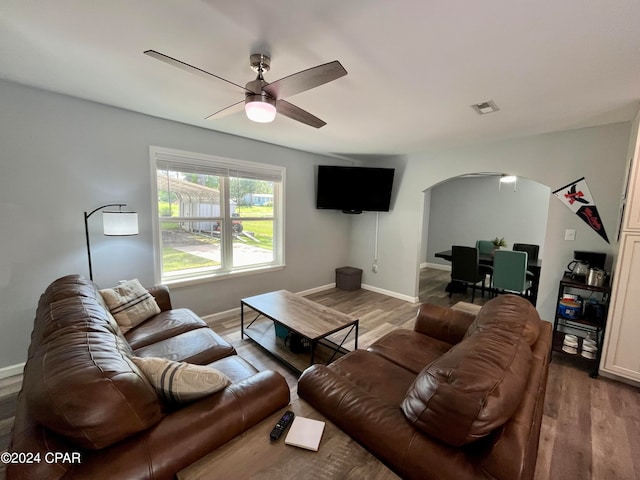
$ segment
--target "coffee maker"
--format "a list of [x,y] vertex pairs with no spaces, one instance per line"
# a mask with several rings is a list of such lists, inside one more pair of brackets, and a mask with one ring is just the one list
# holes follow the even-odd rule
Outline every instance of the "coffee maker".
[[604,268],[606,261],[606,253],[575,250],[574,253],[574,260],[567,265],[567,268],[572,279],[579,282],[588,283],[588,279],[592,278],[596,279],[601,287],[605,275]]
[[583,261],[573,259],[567,266],[569,272],[572,279],[581,282],[585,282],[589,271],[589,264]]
[[583,262],[587,263],[590,268],[604,269],[606,261],[606,253],[594,252],[588,251],[584,251],[574,250],[574,260]]

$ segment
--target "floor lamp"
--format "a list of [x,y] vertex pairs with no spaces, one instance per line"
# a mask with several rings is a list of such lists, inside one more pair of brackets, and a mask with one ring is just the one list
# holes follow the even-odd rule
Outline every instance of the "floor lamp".
[[138,221],[136,212],[121,211],[126,204],[108,204],[99,207],[88,213],[84,211],[84,221],[90,279],[93,280],[91,255],[88,225],[88,218],[98,211],[108,207],[119,207],[119,211],[103,211],[103,233],[107,236],[129,236],[138,234]]

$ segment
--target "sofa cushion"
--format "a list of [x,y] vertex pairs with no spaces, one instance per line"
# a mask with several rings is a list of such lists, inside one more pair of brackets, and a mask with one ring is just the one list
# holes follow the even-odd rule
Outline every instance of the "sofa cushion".
[[259,372],[253,365],[238,355],[231,355],[208,364],[209,367],[215,368],[225,374],[229,378],[231,382],[235,384],[255,375]]
[[166,401],[172,403],[186,403],[207,396],[224,388],[231,383],[230,379],[223,373],[213,367],[173,361],[155,357],[142,358],[138,357],[132,357],[132,361],[138,366],[162,398]]
[[382,402],[397,407],[401,404],[409,387],[415,378],[414,373],[384,358],[371,352],[360,350],[355,350],[331,363],[331,370],[351,383],[363,393],[374,395]]
[[478,313],[475,319],[468,328],[465,338],[479,331],[490,329],[495,327],[502,330],[514,332],[525,339],[529,345],[534,345],[539,337],[540,331],[540,318],[534,306],[527,300],[516,295],[509,294],[507,295],[502,295],[491,300],[484,305]]
[[127,334],[127,331],[153,316],[161,312],[154,298],[140,283],[137,279],[127,281],[123,281],[114,288],[99,290],[109,310],[116,320],[123,334]]
[[180,308],[162,312],[148,319],[137,326],[129,330],[124,336],[134,350],[172,337],[182,333],[200,328],[208,328],[206,323],[196,315],[190,309]]
[[115,320],[104,305],[101,298],[92,297],[72,296],[74,297],[63,298],[40,306],[37,313],[38,321],[34,328],[34,332],[37,330],[38,340],[45,340],[60,330],[67,327],[82,329],[91,326],[99,325],[104,327],[115,335],[121,336],[120,330]]
[[110,315],[96,286],[90,281],[79,275],[68,275],[57,280],[51,284],[41,296],[39,301],[29,348],[29,357],[33,356],[39,347],[41,342],[50,335],[65,327],[83,327],[90,324],[101,324],[117,335],[121,336],[120,330],[114,318]]
[[188,331],[172,337],[140,348],[134,349],[134,355],[141,357],[159,357],[177,361],[181,361],[201,365],[210,363],[227,356],[236,354],[235,348],[226,341],[211,329],[207,328],[199,328],[199,329]]
[[[129,360],[130,348],[126,342],[103,325],[79,321],[77,325],[64,327],[45,338],[26,364],[23,379],[23,392],[27,402],[30,414],[38,423],[66,438],[71,442],[86,449],[100,449],[120,441],[157,423],[162,418],[161,405],[152,386],[135,365]],[[80,318],[83,311],[79,301],[78,311],[75,318]]]
[[409,389],[402,405],[403,412],[416,428],[452,446],[461,446],[485,436],[508,421],[520,404],[527,384],[532,356],[530,346],[515,333],[494,328],[476,333],[468,337],[422,371]]
[[388,333],[370,346],[367,350],[377,354],[398,365],[409,370],[415,374],[419,373],[422,369],[448,351],[453,345],[408,329],[399,329]]
[[419,307],[414,326],[414,331],[427,336],[447,343],[452,345],[460,342],[466,335],[471,324],[475,319],[475,315],[470,314],[459,310],[455,310],[444,306],[427,303],[423,303]]
[[82,276],[77,274],[72,274],[60,278],[50,284],[42,295],[39,304],[41,305],[67,298],[80,296],[81,297],[94,298],[98,296],[98,291],[94,283]]

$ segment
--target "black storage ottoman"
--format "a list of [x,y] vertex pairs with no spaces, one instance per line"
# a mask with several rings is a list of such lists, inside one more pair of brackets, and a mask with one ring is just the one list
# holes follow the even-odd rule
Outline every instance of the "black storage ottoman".
[[345,267],[336,268],[336,287],[343,290],[352,291],[360,289],[361,287],[362,274],[363,270],[358,268],[345,266]]

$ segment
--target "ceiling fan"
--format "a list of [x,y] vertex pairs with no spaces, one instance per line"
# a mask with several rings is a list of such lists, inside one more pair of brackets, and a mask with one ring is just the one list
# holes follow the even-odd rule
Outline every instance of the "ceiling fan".
[[250,59],[250,66],[257,74],[256,79],[247,83],[244,87],[221,77],[154,50],[148,50],[143,53],[151,57],[183,70],[209,78],[213,77],[235,86],[244,92],[245,98],[206,117],[208,119],[220,118],[244,109],[248,118],[256,122],[267,123],[274,120],[276,112],[292,119],[316,128],[326,125],[324,121],[304,110],[283,99],[311,89],[337,79],[348,73],[337,60],[298,72],[270,83],[266,82],[263,77],[263,73],[270,70],[270,57],[264,54],[251,54]]

